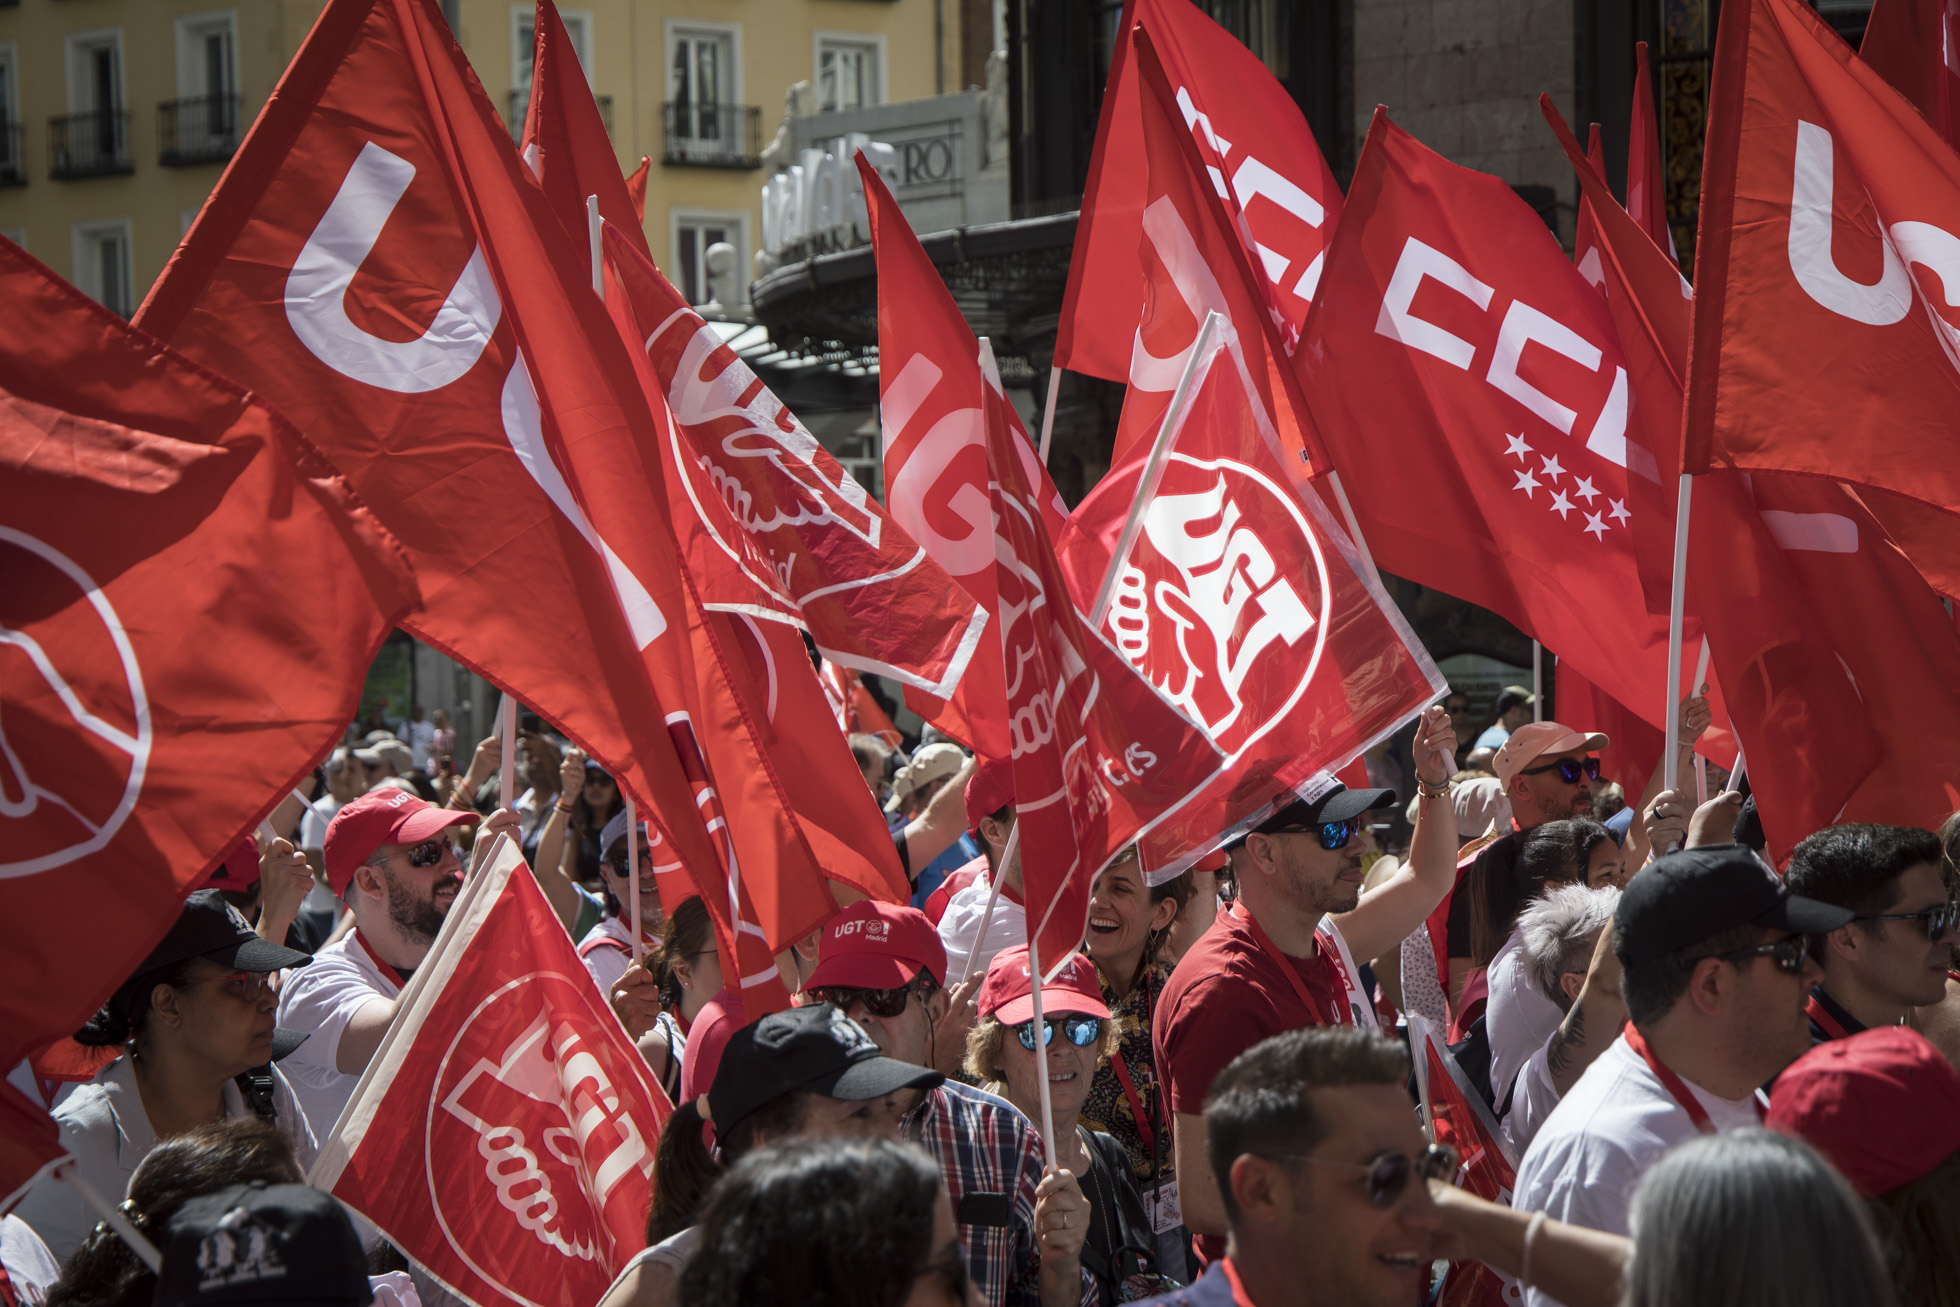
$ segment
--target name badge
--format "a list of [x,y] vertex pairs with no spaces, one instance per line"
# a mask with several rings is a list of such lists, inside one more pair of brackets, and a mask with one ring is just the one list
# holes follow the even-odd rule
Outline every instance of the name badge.
[[1153,1234],[1162,1234],[1183,1225],[1178,1190],[1178,1181],[1171,1177],[1143,1194],[1145,1208],[1150,1220]]

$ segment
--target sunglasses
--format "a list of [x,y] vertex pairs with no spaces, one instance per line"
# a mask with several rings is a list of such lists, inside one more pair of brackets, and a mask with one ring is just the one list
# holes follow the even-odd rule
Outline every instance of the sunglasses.
[[[1099,1039],[1102,1028],[1102,1019],[1092,1016],[1071,1014],[1044,1019],[1042,1045],[1045,1048],[1052,1044],[1057,1027],[1061,1027],[1069,1043],[1078,1048],[1089,1047]],[[1012,1027],[1024,1049],[1035,1052],[1035,1022],[1031,1020]]]
[[437,839],[423,842],[408,849],[402,854],[411,866],[424,869],[433,867],[440,863],[445,852],[454,853],[460,860],[461,852],[458,847],[446,840]]
[[1557,771],[1561,780],[1569,784],[1577,784],[1582,776],[1597,782],[1601,773],[1601,764],[1597,758],[1588,757],[1582,760],[1565,759],[1538,767],[1524,769],[1518,774],[1531,775]]
[[896,1018],[904,1012],[912,994],[920,989],[916,981],[905,986],[889,989],[876,989],[836,986],[821,987],[807,991],[809,997],[817,1002],[829,1004],[848,1015],[854,1006],[861,1003],[869,1014],[886,1019]]
[[197,978],[187,981],[186,985],[204,983],[222,983],[226,988],[228,993],[242,1000],[255,1001],[271,987],[275,972],[231,972],[223,975]]
[[1362,827],[1363,821],[1358,817],[1341,822],[1326,823],[1315,826],[1284,826],[1265,832],[1269,834],[1286,833],[1316,833],[1322,848],[1329,851],[1335,851],[1345,848]]
[[1808,936],[1793,935],[1780,940],[1747,948],[1709,955],[1724,960],[1737,960],[1768,956],[1779,970],[1796,975],[1803,971],[1809,948]]
[[1300,1154],[1255,1154],[1270,1159],[1287,1159],[1362,1173],[1365,1179],[1368,1201],[1372,1206],[1385,1209],[1395,1205],[1407,1189],[1412,1177],[1449,1182],[1460,1166],[1460,1156],[1456,1149],[1447,1145],[1430,1145],[1413,1158],[1398,1152],[1384,1153],[1369,1163],[1349,1163]]
[[1960,902],[1951,902],[1910,913],[1876,914],[1854,918],[1860,921],[1918,921],[1922,923],[1929,941],[1937,941],[1960,925]]

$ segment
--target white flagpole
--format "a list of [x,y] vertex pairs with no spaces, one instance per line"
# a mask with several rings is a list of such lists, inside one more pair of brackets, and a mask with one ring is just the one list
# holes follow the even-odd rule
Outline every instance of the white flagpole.
[[1211,310],[1201,326],[1160,424],[1138,486],[1095,601],[1091,616],[1091,629],[1100,627],[1107,614],[1117,579],[1128,558],[1141,525],[1142,514],[1156,492],[1164,463],[1188,405],[1199,363],[1207,357],[1212,337],[1225,319],[1217,310]]
[[1727,792],[1739,792],[1746,773],[1746,759],[1742,749],[1738,744],[1736,765],[1730,774],[1727,788]]
[[1047,1164],[1051,1169],[1056,1165],[1057,1145],[1055,1137],[1050,1085],[1047,1069],[1047,1046],[1042,1001],[1042,976],[1035,937],[1030,937],[1028,944],[1028,963],[1030,974],[1037,1063],[1037,1079],[1041,1116],[1041,1126]]
[[1540,642],[1534,638],[1532,645],[1532,670],[1533,722],[1543,721],[1543,688],[1542,679],[1543,649]]
[[1676,790],[1680,780],[1677,754],[1679,741],[1679,706],[1681,699],[1681,663],[1686,573],[1693,474],[1682,473],[1679,483],[1668,646],[1663,787],[1670,791]]
[[161,1274],[162,1256],[157,1247],[138,1230],[119,1207],[111,1203],[81,1175],[78,1165],[72,1159],[59,1164],[53,1173],[55,1178],[71,1186],[129,1247],[154,1274]]
[[992,874],[989,896],[980,921],[979,930],[968,952],[959,981],[962,985],[972,976],[978,953],[992,919],[1006,871],[1017,851],[1020,829],[1018,820],[1016,820],[1004,845],[999,865]]
[[1046,467],[1051,445],[1052,430],[1060,382],[1063,370],[1059,365],[1051,365],[1050,377],[1044,402],[1044,411],[1038,439],[1038,461]]
[[[1352,541],[1368,571],[1380,580],[1380,572],[1374,562],[1337,470],[1329,469],[1328,479],[1351,535]],[[1301,493],[1309,493],[1303,489]]]
[[635,964],[643,960],[645,951],[642,939],[641,895],[639,878],[638,827],[635,802],[629,796],[625,801],[625,809],[628,820],[627,832],[629,868],[628,892],[632,958]]
[[586,210],[588,222],[588,238],[592,285],[595,292],[603,301],[604,293],[602,255],[602,220],[598,208],[596,195],[589,195],[586,200]]
[[515,800],[516,699],[506,692],[502,700],[501,743],[501,763],[499,783],[499,808],[510,809]]

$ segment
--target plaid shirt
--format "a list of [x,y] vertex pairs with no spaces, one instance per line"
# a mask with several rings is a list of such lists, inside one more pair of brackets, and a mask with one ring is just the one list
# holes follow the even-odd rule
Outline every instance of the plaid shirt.
[[[940,1163],[957,1220],[967,1195],[1002,1195],[1009,1204],[1007,1225],[959,1224],[959,1234],[967,1255],[969,1274],[989,1307],[1039,1307],[1040,1255],[1034,1233],[1035,1194],[1045,1166],[1040,1135],[1028,1120],[1007,1101],[952,1080],[925,1093],[920,1103],[899,1122],[903,1137],[919,1144]],[[1092,1307],[1097,1301],[1096,1281],[1085,1269],[1082,1274],[1082,1305]]]

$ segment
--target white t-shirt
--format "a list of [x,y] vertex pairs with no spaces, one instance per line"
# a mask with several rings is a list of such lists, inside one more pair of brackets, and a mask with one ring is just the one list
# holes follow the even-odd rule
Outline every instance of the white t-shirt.
[[1490,962],[1487,972],[1488,993],[1485,1028],[1491,1051],[1490,1082],[1495,1099],[1501,1105],[1514,1079],[1534,1053],[1544,1048],[1564,1020],[1564,1013],[1532,980],[1520,929],[1515,929]]
[[[108,1200],[120,1203],[138,1166],[159,1141],[145,1110],[130,1059],[124,1055],[102,1069],[93,1080],[79,1088],[52,1113],[61,1130],[61,1145],[74,1155],[80,1175]],[[44,1175],[26,1194],[14,1211],[44,1240],[55,1257],[65,1262],[96,1224],[99,1217],[71,1185]],[[302,1170],[310,1169],[317,1151],[314,1132],[282,1064],[273,1067],[273,1099],[278,1126],[293,1146]],[[227,1118],[238,1119],[253,1115],[233,1081],[227,1081],[222,1092]]]
[[44,1242],[25,1222],[14,1216],[0,1217],[0,1266],[4,1268],[22,1307],[37,1307],[45,1301],[48,1287],[59,1277],[59,1266]]
[[280,1064],[321,1134],[330,1132],[352,1096],[360,1074],[342,1074],[337,1067],[337,1045],[350,1020],[363,1006],[396,998],[401,990],[360,943],[355,930],[317,951],[311,964],[286,972],[280,995],[277,1017],[279,1026],[308,1033],[311,1037]]
[[985,938],[976,942],[990,892],[989,881],[980,877],[949,898],[937,930],[947,955],[947,981],[949,987],[967,973],[968,953],[976,953],[971,975],[983,977],[996,953],[1027,943],[1025,908],[1002,893],[996,900],[992,916],[987,925]]
[[[1622,1035],[1590,1066],[1540,1127],[1519,1167],[1512,1206],[1521,1211],[1543,1211],[1555,1219],[1621,1235],[1628,1234],[1628,1210],[1639,1179],[1670,1149],[1699,1133],[1691,1117]],[[1754,1096],[1738,1101],[1723,1100],[1683,1080],[1718,1132],[1761,1123]],[[1527,1291],[1530,1307],[1549,1307],[1557,1301],[1539,1292]]]
[[426,721],[410,721],[406,728],[413,766],[425,772],[429,770],[430,754],[436,735],[434,723]]
[[[611,990],[631,964],[631,932],[625,921],[616,916],[607,916],[596,925],[578,942],[577,951],[586,968],[597,984],[602,995],[610,999]],[[658,941],[646,936],[643,930],[643,942],[648,950],[658,947]]]
[[1518,1073],[1512,1088],[1509,1111],[1499,1124],[1514,1156],[1522,1157],[1560,1100],[1560,1096],[1549,1071],[1549,1044],[1535,1051]]

